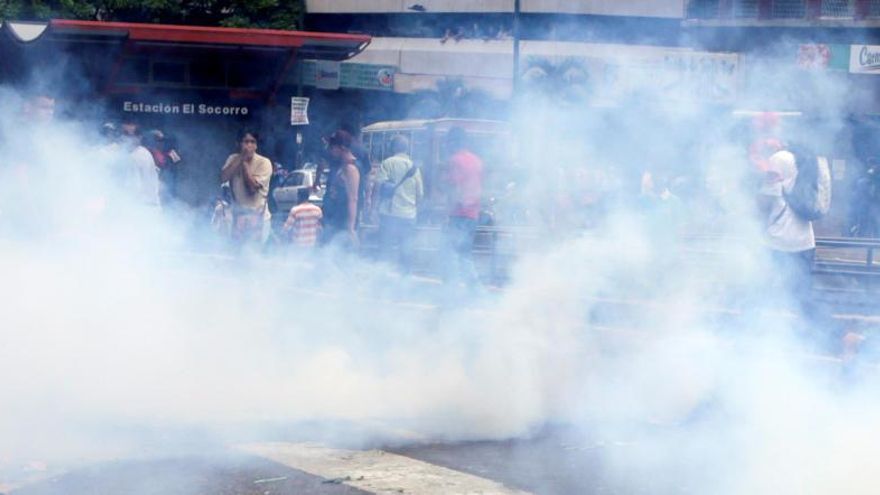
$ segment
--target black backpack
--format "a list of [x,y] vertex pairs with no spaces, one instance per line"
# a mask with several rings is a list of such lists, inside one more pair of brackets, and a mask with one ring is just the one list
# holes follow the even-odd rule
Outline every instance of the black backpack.
[[829,211],[831,198],[831,180],[830,171],[827,160],[812,153],[803,148],[793,147],[789,150],[794,156],[797,169],[797,174],[794,185],[790,191],[784,193],[785,202],[790,206],[797,216],[804,220],[813,221],[821,218]]

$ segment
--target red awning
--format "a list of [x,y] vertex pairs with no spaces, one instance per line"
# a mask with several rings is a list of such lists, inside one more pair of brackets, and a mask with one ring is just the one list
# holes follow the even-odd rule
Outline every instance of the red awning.
[[[172,81],[175,90],[202,90],[206,87],[228,91],[232,97],[264,98],[273,99],[297,59],[345,60],[362,51],[370,42],[371,36],[328,33],[276,30],[68,20],[52,20],[47,23],[5,21],[1,29],[11,35],[0,37],[0,58],[4,58],[3,46],[10,41],[33,58],[48,59],[57,47],[84,62],[82,72],[105,93],[135,93],[157,89],[169,90],[166,81],[153,82],[149,76],[142,81],[119,81],[125,63],[145,54],[172,55],[186,64],[204,59],[248,60],[260,64],[265,80],[256,85],[243,87],[232,85],[229,81],[193,84],[187,80],[186,71],[181,71],[184,79]],[[241,49],[250,53],[240,54]]]
[[[364,35],[357,35],[262,29],[250,29],[112,22],[65,20],[51,20],[33,41],[46,40],[74,42],[87,39],[123,40],[135,43],[186,46],[241,47],[295,49],[301,58],[340,60],[348,59],[363,50],[369,44],[371,37]],[[14,29],[14,23],[7,23],[8,27]],[[29,24],[31,30],[36,26]]]

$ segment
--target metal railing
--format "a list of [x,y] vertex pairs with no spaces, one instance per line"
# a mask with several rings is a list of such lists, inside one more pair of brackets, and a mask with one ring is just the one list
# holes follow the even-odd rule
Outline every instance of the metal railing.
[[[880,287],[880,263],[875,254],[880,250],[880,239],[825,237],[818,237],[816,241],[817,249],[813,273],[832,281],[845,279],[854,283],[861,290],[872,290]],[[528,227],[506,227],[482,226],[477,229],[473,250],[473,254],[485,279],[493,283],[504,283],[508,277],[510,268],[519,255],[538,250],[549,242],[540,230]],[[423,226],[418,228],[414,244],[417,264],[423,272],[436,272],[443,243],[441,228],[434,226]],[[725,239],[718,237],[688,237],[688,241],[693,244],[693,256],[720,255],[710,247],[705,249],[698,246],[713,246]],[[363,226],[364,242],[362,248],[367,253],[377,253],[376,226]]]
[[867,17],[880,17],[880,0],[688,0],[686,14],[689,19],[755,19],[759,20],[786,19],[796,20],[801,19],[807,20],[824,19],[851,19],[856,20]]

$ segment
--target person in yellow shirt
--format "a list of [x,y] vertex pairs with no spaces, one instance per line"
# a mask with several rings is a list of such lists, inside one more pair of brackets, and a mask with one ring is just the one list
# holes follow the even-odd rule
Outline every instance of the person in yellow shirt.
[[233,240],[242,243],[255,243],[262,244],[268,236],[270,224],[270,215],[268,207],[268,198],[269,184],[272,174],[272,165],[268,158],[256,153],[259,137],[253,130],[243,129],[238,136],[239,152],[231,154],[227,159],[220,173],[221,182],[229,182],[233,200],[233,221],[232,232]]

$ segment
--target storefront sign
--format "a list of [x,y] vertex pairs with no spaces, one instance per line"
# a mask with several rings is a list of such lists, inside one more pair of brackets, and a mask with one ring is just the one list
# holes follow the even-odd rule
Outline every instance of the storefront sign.
[[340,85],[340,63],[335,61],[318,60],[320,61],[316,61],[315,74],[315,87],[319,89],[334,90],[339,89]]
[[381,91],[393,91],[397,68],[393,66],[351,63],[340,63],[338,70],[338,86],[334,87],[327,81],[320,81],[330,76],[333,70],[327,71],[322,75],[319,69],[319,62],[307,60],[301,63],[299,68],[301,72],[294,75],[294,83],[300,83],[304,85],[316,87],[320,89],[336,89],[340,88],[376,90]]
[[799,68],[810,70],[819,70],[846,71],[849,69],[850,49],[850,45],[834,44],[825,44],[809,43],[811,44],[799,44],[796,61]]
[[291,97],[291,125],[309,125],[308,114],[309,98],[305,97]]
[[145,102],[125,101],[121,104],[123,112],[130,113],[173,115],[223,116],[249,116],[250,110],[247,106],[241,105],[220,105],[200,103]]
[[872,45],[851,45],[850,50],[850,59],[849,70],[851,73],[872,74],[880,74],[880,46]]
[[343,87],[351,88],[393,91],[394,79],[396,68],[389,66],[380,66],[364,64],[343,64],[342,72],[341,74]]

